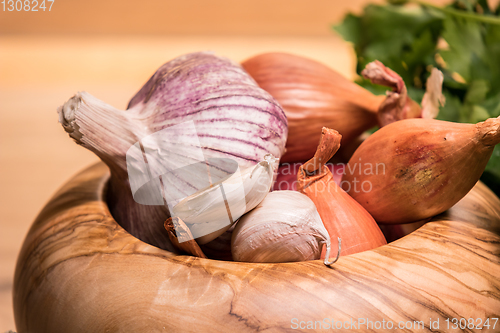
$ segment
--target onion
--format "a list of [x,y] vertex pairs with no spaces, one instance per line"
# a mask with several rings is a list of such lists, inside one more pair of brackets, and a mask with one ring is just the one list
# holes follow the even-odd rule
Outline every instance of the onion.
[[355,199],[380,223],[388,223],[392,224],[413,222],[427,219],[448,209],[466,195],[479,179],[493,151],[495,145],[500,142],[500,117],[488,119],[484,122],[476,124],[455,123],[430,119],[409,119],[398,121],[382,128],[365,140],[355,152],[346,166],[342,183],[342,187]]
[[131,100],[127,111],[118,110],[85,92],[76,94],[58,110],[60,121],[64,128],[77,143],[94,152],[107,164],[111,171],[108,195],[110,210],[125,229],[145,242],[174,251],[162,223],[169,217],[169,207],[201,189],[234,173],[235,169],[249,167],[257,163],[267,154],[272,154],[278,158],[283,154],[287,135],[287,119],[280,105],[266,92],[257,86],[253,79],[237,64],[209,53],[192,53],[177,58],[163,65]]

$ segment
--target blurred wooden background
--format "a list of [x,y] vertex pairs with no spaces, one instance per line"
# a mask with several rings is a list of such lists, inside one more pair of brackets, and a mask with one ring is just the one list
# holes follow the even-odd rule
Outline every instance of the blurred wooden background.
[[[316,59],[330,66],[351,79],[355,76],[354,54],[349,44],[342,41],[331,29],[349,10],[358,13],[369,2],[381,3],[381,0],[210,0],[185,0],[181,1],[147,0],[143,1],[55,0],[51,12],[5,12],[0,4],[0,295],[0,333],[14,328],[11,291],[16,258],[28,229],[37,214],[53,193],[72,175],[97,160],[94,155],[73,143],[58,123],[56,109],[77,91],[84,90],[117,107],[125,108],[129,99],[161,64],[181,54],[194,51],[210,50],[238,61],[259,53],[273,51],[292,52]],[[442,4],[448,1],[436,0],[432,3]]]
[[[210,35],[214,34],[235,35],[292,35],[297,36],[314,35],[331,36],[330,25],[340,20],[346,11],[359,11],[368,0],[352,0],[348,1],[334,0],[209,0],[184,0],[180,1],[164,0],[119,1],[85,0],[55,0],[51,12],[12,12],[0,14],[0,32],[11,33],[54,33],[58,34],[89,33],[104,33],[124,35],[131,34],[195,34]],[[372,2],[382,3],[384,0],[377,0]]]

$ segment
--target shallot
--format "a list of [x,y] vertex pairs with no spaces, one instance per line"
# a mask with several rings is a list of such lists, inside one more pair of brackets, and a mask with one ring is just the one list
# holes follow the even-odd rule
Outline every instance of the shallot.
[[335,183],[331,172],[325,164],[336,153],[340,146],[341,136],[337,131],[323,127],[321,135],[321,140],[314,156],[300,167],[298,175],[298,190],[308,196],[314,203],[330,237],[340,237],[343,241],[341,256],[352,254],[373,249],[386,244],[386,240],[382,232],[373,218],[366,210]]
[[395,122],[380,129],[363,142],[355,152],[346,166],[342,183],[342,187],[372,215],[377,222],[394,224],[413,222],[427,219],[449,209],[469,192],[476,183],[484,170],[496,144],[500,143],[500,116],[477,124],[456,123],[429,119],[408,119]]
[[385,97],[375,95],[351,81],[332,69],[314,60],[295,55],[284,53],[266,53],[251,58],[242,63],[243,67],[256,81],[263,89],[267,91],[281,104],[287,115],[289,132],[286,151],[280,162],[291,162],[304,161],[314,154],[323,125],[334,129],[342,134],[342,146],[346,145],[364,132],[377,124],[377,113],[379,106]]

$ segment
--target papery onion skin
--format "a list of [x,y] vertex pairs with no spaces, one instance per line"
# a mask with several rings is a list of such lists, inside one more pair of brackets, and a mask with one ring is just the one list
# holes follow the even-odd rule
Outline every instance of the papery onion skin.
[[444,211],[451,207],[469,192],[479,179],[493,151],[495,145],[500,142],[500,117],[488,119],[484,122],[476,124],[453,123],[431,119],[410,119],[398,121],[380,129],[363,142],[353,155],[346,167],[342,183],[342,187],[374,217],[377,222],[393,224],[414,222],[427,219]]
[[236,225],[232,234],[231,249],[234,261],[253,262],[292,262],[319,259],[323,242],[330,242],[329,236],[313,203],[307,196],[295,191],[276,191],[268,194],[264,200],[253,210],[242,216]]
[[[122,111],[102,102],[85,92],[77,94],[58,110],[60,121],[65,129],[77,143],[92,151],[106,163],[112,172],[108,192],[108,201],[112,214],[126,230],[148,243],[174,252],[162,223],[170,216],[166,206],[147,206],[136,203],[133,198],[127,172],[126,154],[131,146],[154,133],[177,124],[194,121],[201,149],[205,159],[228,158],[234,160],[243,168],[256,164],[269,152],[278,158],[283,154],[287,133],[287,119],[280,105],[266,92],[257,86],[255,81],[236,63],[203,51],[181,56],[163,65],[131,100],[127,111]],[[168,189],[180,197],[189,195],[199,190],[191,181],[198,175],[185,174],[181,177],[174,178]],[[154,171],[157,167],[154,159],[150,161],[148,156],[148,167]],[[170,160],[174,163],[178,157],[172,156]],[[160,145],[154,149],[162,150]]]
[[[184,223],[180,218],[174,217],[175,218],[170,218],[165,221],[164,226],[167,231],[169,235],[169,238],[173,245],[178,248],[178,249],[196,257],[207,258],[206,256],[200,248],[199,244],[194,240],[189,228]],[[179,239],[184,240],[179,243]],[[186,237],[190,240],[185,241]]]
[[294,162],[307,160],[314,154],[320,137],[321,130],[323,126],[335,129],[342,134],[342,145],[346,145],[364,132],[377,124],[377,113],[380,103],[384,100],[385,96],[376,96],[328,67],[316,61],[299,56],[285,53],[266,53],[251,58],[241,63],[245,70],[255,79],[259,86],[268,92],[281,104],[287,115],[289,132],[286,147],[286,151],[280,162]]

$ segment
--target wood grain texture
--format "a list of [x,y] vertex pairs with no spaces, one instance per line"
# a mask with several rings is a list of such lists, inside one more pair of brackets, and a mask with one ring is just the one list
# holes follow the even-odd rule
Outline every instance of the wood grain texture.
[[[155,248],[136,239],[123,230],[110,215],[103,197],[109,174],[105,166],[100,163],[80,173],[60,189],[39,215],[28,234],[18,260],[14,286],[14,310],[18,332],[154,332],[158,331],[215,332],[229,331],[252,332],[277,332],[292,331],[292,318],[302,321],[321,321],[325,318],[346,321],[366,318],[372,321],[422,321],[425,327],[415,331],[430,331],[429,319],[440,320],[442,330],[446,318],[483,318],[500,316],[500,237],[497,232],[500,220],[492,218],[483,223],[441,220],[428,223],[408,236],[377,249],[343,257],[330,269],[319,261],[279,264],[253,264],[219,261],[177,255]],[[483,194],[475,196],[476,187],[465,199],[475,202],[461,205],[463,210],[474,206],[471,214],[487,212],[499,215],[498,197],[486,202],[497,205],[485,207],[481,197],[493,195],[482,187]],[[356,331],[370,331],[360,326]]]

